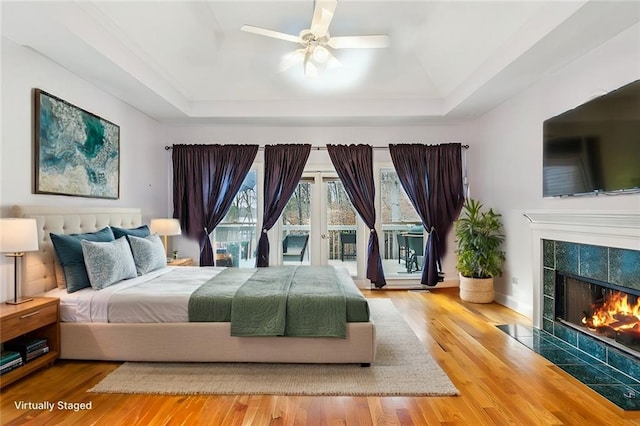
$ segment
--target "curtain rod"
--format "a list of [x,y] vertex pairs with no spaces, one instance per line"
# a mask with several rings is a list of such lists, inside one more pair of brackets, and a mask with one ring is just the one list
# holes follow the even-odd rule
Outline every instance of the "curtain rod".
[[[312,146],[311,150],[321,151],[319,150],[325,150],[328,148],[325,146]],[[388,150],[388,147],[374,147],[376,146],[372,147],[373,150]],[[468,149],[471,147],[467,144],[461,145],[462,150],[463,149]],[[171,150],[174,146],[165,146],[164,149],[167,150]],[[257,149],[259,149],[259,151],[263,151],[265,146],[261,146]]]

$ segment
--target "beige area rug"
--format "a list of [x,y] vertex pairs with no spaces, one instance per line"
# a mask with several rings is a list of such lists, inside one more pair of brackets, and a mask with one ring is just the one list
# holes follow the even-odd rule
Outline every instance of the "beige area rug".
[[160,394],[241,394],[298,395],[343,395],[350,396],[363,395],[386,396],[451,396],[460,394],[448,377],[429,354],[389,299],[369,299],[371,314],[376,324],[378,341],[376,361],[369,368],[356,365],[330,364],[261,364],[239,363],[150,363],[128,362],[119,367],[89,391],[107,393]]

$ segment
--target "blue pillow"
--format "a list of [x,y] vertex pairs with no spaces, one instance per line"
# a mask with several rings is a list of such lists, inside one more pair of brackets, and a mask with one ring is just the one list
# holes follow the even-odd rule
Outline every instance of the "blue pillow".
[[120,228],[112,226],[110,227],[113,232],[115,240],[124,236],[131,235],[138,237],[146,237],[151,235],[150,229],[147,225],[143,225],[136,228]]
[[132,251],[136,269],[138,275],[143,275],[154,270],[165,267],[167,265],[167,261],[163,243],[159,236],[156,233],[147,237],[141,238],[134,236],[127,237]]
[[54,248],[64,272],[68,294],[89,286],[91,286],[85,265],[81,242],[83,240],[107,242],[115,239],[112,231],[108,226],[98,231],[91,233],[65,235],[52,233],[50,235]]
[[84,260],[91,286],[96,290],[99,290],[126,279],[132,278],[137,276],[136,267],[131,250],[128,243],[125,238],[119,238],[114,241],[104,242],[98,242],[82,240],[81,244],[84,256]]

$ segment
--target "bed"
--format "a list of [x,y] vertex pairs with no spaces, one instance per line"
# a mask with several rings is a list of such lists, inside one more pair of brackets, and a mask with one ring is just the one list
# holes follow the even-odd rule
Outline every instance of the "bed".
[[[375,361],[376,344],[375,327],[373,321],[346,322],[345,338],[328,337],[270,336],[248,337],[232,336],[231,322],[186,322],[183,317],[170,322],[163,319],[159,322],[117,322],[94,321],[90,322],[72,317],[74,301],[82,296],[83,292],[75,292],[67,295],[65,290],[58,289],[52,243],[49,233],[64,234],[93,232],[108,226],[124,228],[136,228],[142,224],[142,215],[140,209],[128,208],[70,208],[34,206],[14,206],[11,213],[15,217],[31,217],[37,220],[39,237],[39,250],[25,254],[22,264],[23,280],[22,295],[61,297],[61,359],[125,361],[193,362],[254,362],[287,363],[356,363],[367,365]],[[168,276],[179,276],[192,273],[198,276],[208,270],[215,275],[227,268],[167,267],[162,272]]]

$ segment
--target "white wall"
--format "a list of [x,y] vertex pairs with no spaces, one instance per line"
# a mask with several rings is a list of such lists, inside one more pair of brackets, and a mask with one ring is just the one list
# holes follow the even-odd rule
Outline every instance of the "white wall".
[[496,284],[497,300],[529,316],[532,311],[532,244],[530,231],[527,222],[521,213],[532,210],[605,211],[640,210],[640,195],[598,196],[586,196],[566,198],[542,198],[542,125],[544,120],[581,104],[592,98],[640,78],[640,27],[636,25],[613,39],[498,107],[468,126],[474,136],[470,141],[469,172],[472,196],[503,214],[505,223],[507,260],[505,273]]
[[[2,42],[1,94],[2,100],[2,139],[0,145],[0,215],[7,216],[12,205],[56,205],[141,207],[147,224],[150,217],[165,215],[167,203],[165,153],[162,147],[166,144],[165,127],[147,116],[31,50],[17,45],[3,37]],[[120,199],[110,200],[38,194],[33,194],[32,123],[33,88],[38,88],[102,117],[120,126]],[[13,295],[13,263],[3,256],[0,260],[0,300],[6,300]]]

